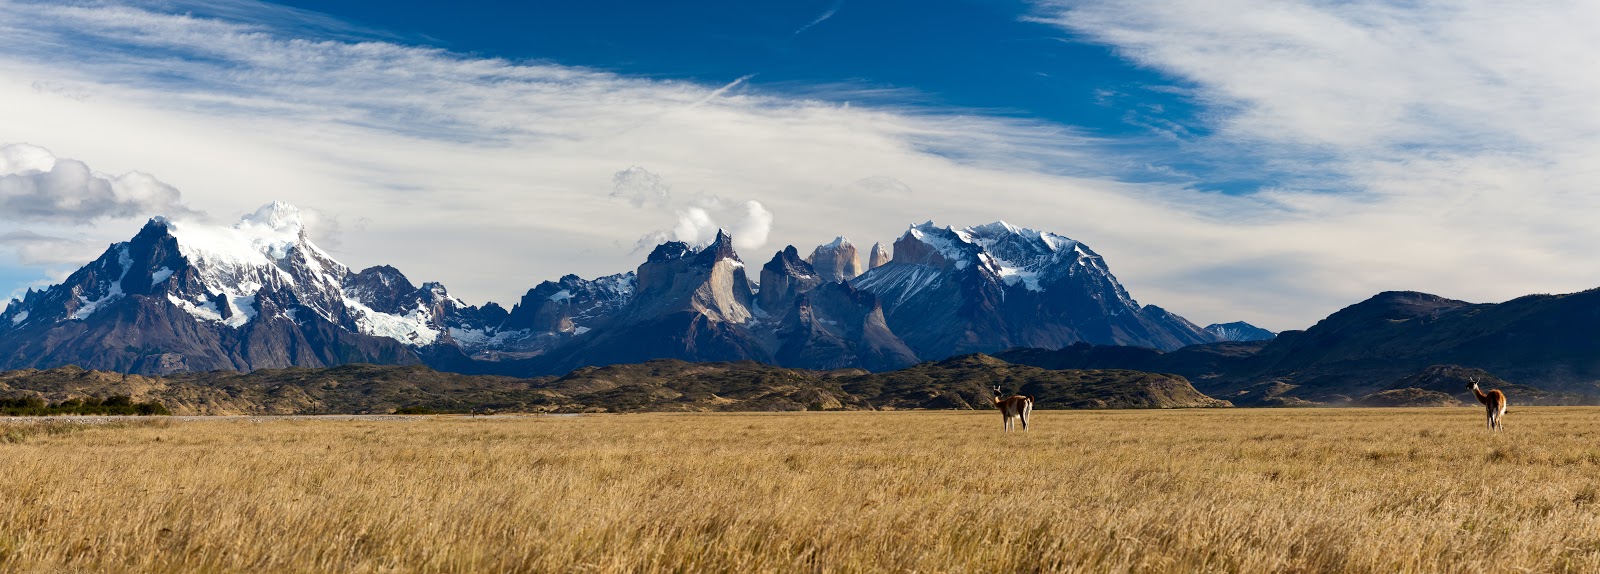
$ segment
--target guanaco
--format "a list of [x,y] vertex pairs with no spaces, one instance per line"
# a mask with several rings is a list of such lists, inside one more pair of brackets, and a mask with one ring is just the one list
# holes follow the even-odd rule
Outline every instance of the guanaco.
[[1485,405],[1487,416],[1487,425],[1490,430],[1501,430],[1501,419],[1507,408],[1507,401],[1504,393],[1497,389],[1491,390],[1486,393],[1480,390],[1478,378],[1472,378],[1469,387],[1479,401]]
[[1029,426],[1029,420],[1034,401],[1034,396],[1014,395],[1008,398],[1004,398],[1001,388],[997,385],[993,387],[994,396],[992,400],[1003,416],[1003,421],[1005,432],[1012,432],[1015,427],[1015,421],[1020,419],[1023,431],[1027,431]]

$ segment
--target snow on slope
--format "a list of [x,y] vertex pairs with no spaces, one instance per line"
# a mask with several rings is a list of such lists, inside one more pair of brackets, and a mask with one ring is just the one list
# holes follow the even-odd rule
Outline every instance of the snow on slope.
[[1062,275],[1074,273],[1074,267],[1109,275],[1102,258],[1077,241],[1057,234],[1016,227],[1003,221],[960,229],[936,227],[931,221],[910,227],[905,235],[930,247],[959,270],[975,264],[985,267],[1010,286],[1021,285],[1030,291],[1043,292],[1046,284]]
[[[329,321],[340,325],[347,316],[363,334],[387,337],[412,345],[427,345],[436,341],[441,332],[430,325],[433,319],[428,310],[420,307],[399,315],[375,311],[344,292],[345,282],[353,273],[308,239],[300,210],[288,203],[274,202],[246,215],[231,227],[214,227],[195,222],[163,220],[183,256],[196,271],[205,293],[168,295],[172,302],[198,319],[239,328],[253,321],[258,315],[257,295],[264,290],[291,292],[297,301]],[[174,272],[164,268],[154,273],[155,284],[167,280]],[[228,306],[227,313],[217,307],[219,299]]]
[[121,284],[131,269],[132,261],[128,246],[124,244],[119,249],[118,256],[119,272],[116,279],[109,282],[106,294],[94,300],[90,300],[81,293],[77,295],[80,305],[77,310],[70,315],[69,319],[82,320],[91,316],[105,304],[112,302],[124,296]]

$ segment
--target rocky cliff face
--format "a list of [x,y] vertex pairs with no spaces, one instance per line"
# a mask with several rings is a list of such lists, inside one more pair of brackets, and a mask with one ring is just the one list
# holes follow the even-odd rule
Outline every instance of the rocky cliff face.
[[883,266],[891,261],[891,255],[882,247],[881,243],[875,243],[871,249],[867,267],[868,270]]
[[687,360],[771,360],[770,351],[746,325],[753,319],[754,296],[744,270],[727,234],[720,232],[711,244],[698,250],[678,241],[659,245],[636,271],[637,283],[632,297],[609,321],[531,364],[532,372],[557,373],[580,367],[641,361],[659,358],[675,358]]
[[823,282],[823,278],[818,275],[811,264],[799,258],[797,250],[791,245],[774,255],[773,259],[763,266],[760,275],[761,289],[757,297],[757,305],[766,315],[781,317],[791,309],[796,297],[815,288]]
[[807,259],[825,283],[836,283],[851,279],[859,275],[862,270],[856,248],[849,240],[841,236],[836,238],[833,242],[816,247]]
[[846,283],[825,283],[800,295],[779,329],[780,346],[776,353],[776,361],[783,366],[824,370],[857,367],[877,371],[891,370],[911,366],[918,362],[917,356],[888,326],[876,296],[854,288]]
[[676,312],[690,312],[700,314],[716,322],[742,324],[751,318],[754,295],[744,270],[744,265],[735,252],[729,235],[720,231],[712,244],[697,250],[681,242],[670,242],[657,247],[637,272],[638,288],[625,314],[630,317],[658,316]]

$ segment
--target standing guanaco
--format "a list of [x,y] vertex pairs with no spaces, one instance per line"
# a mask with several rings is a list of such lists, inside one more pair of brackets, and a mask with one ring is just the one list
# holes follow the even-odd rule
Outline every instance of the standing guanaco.
[[1480,390],[1478,378],[1471,378],[1469,387],[1479,401],[1485,405],[1487,414],[1487,422],[1489,430],[1501,430],[1501,419],[1507,408],[1507,401],[1505,395],[1498,389],[1491,390],[1486,393]]
[[992,400],[1003,416],[1004,428],[1006,432],[1014,431],[1015,421],[1020,419],[1024,431],[1028,430],[1030,416],[1034,401],[1034,396],[1014,395],[1008,398],[1003,398],[1001,387],[997,385],[993,387],[994,396]]

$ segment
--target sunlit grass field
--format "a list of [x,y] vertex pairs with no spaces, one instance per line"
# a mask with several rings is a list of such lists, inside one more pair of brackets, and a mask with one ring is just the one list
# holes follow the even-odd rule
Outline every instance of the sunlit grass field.
[[161,421],[81,428],[0,421],[0,571],[307,572],[871,572],[1600,572],[1600,408],[1512,408],[1502,434],[1484,430],[1481,409],[1393,409],[1114,411],[1035,412],[1033,432],[1005,435],[996,412],[940,412],[659,415],[499,418],[442,417],[399,420],[233,420]]

